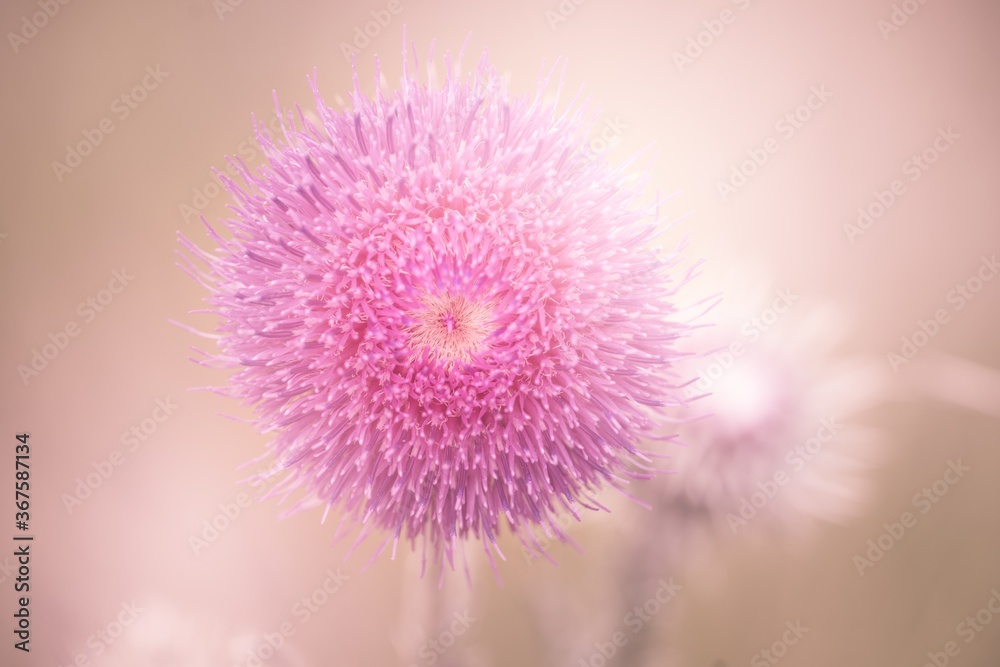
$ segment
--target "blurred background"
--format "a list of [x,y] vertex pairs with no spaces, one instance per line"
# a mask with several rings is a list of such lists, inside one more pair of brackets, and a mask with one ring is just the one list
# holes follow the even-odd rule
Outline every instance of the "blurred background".
[[[180,0],[174,3],[48,0],[3,3],[0,265],[4,306],[0,478],[4,529],[0,530],[0,662],[4,665],[300,665],[679,665],[683,666],[1000,665],[1000,541],[1000,486],[988,476],[1000,466],[1000,279],[997,192],[1000,140],[1000,4],[986,0],[797,3],[792,0],[461,2],[450,0],[366,0],[354,3]],[[205,291],[175,267],[178,230],[209,248],[198,216],[216,221],[228,202],[211,170],[233,154],[260,165],[249,117],[272,122],[275,89],[283,105],[313,104],[305,76],[314,69],[328,104],[351,91],[350,54],[369,93],[377,54],[390,88],[400,79],[403,27],[423,60],[432,44],[456,54],[468,35],[467,67],[485,50],[516,93],[534,93],[540,66],[567,58],[565,91],[584,88],[602,106],[587,150],[615,165],[648,147],[650,188],[669,195],[666,217],[681,218],[664,244],[688,239],[687,256],[706,260],[685,297],[690,303],[721,290],[728,298],[705,319],[718,324],[691,345],[708,352],[690,368],[720,418],[688,427],[673,477],[636,489],[652,510],[612,493],[605,499],[614,512],[566,523],[583,554],[564,544],[548,545],[558,567],[528,554],[506,535],[499,588],[478,544],[468,545],[472,589],[458,573],[440,591],[405,548],[364,568],[378,538],[345,560],[349,544],[331,545],[336,516],[321,526],[319,509],[280,519],[281,508],[244,483],[267,440],[247,425],[218,415],[249,416],[229,400],[188,388],[221,385],[227,375],[186,361],[200,340],[167,320],[210,330],[211,316],[195,315]],[[31,433],[30,654],[15,650],[14,436]]]

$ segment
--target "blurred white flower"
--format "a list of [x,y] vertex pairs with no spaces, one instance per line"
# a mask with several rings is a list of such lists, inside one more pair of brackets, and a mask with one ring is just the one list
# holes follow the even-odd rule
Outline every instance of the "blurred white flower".
[[285,640],[276,648],[260,634],[234,631],[218,619],[207,618],[204,614],[182,613],[172,606],[162,602],[146,603],[142,613],[108,649],[92,661],[93,667],[215,667],[236,665],[250,667],[261,664],[270,667],[305,667],[305,663],[291,650]]
[[724,300],[709,316],[717,325],[694,332],[690,341],[700,353],[692,362],[694,380],[688,395],[704,395],[695,402],[706,417],[680,427],[681,442],[671,463],[677,474],[649,484],[645,489],[656,506],[675,515],[741,533],[757,520],[803,527],[806,516],[840,522],[858,513],[865,499],[870,469],[882,459],[883,443],[877,431],[856,421],[858,414],[883,400],[888,378],[882,358],[843,357],[837,353],[851,327],[848,316],[831,305],[814,303],[793,289],[776,287],[766,278],[753,279],[753,272],[742,271],[723,286]]
[[[882,460],[883,444],[878,432],[856,421],[859,413],[881,401],[888,381],[882,358],[847,358],[837,352],[850,328],[847,316],[831,306],[812,303],[796,291],[774,286],[770,280],[743,269],[717,287],[725,298],[705,319],[716,323],[697,330],[690,335],[691,365],[679,371],[693,378],[688,393],[702,418],[679,425],[679,442],[670,448],[672,475],[638,484],[637,495],[652,505],[652,511],[635,509],[632,524],[621,528],[632,544],[622,551],[617,586],[623,612],[642,604],[662,576],[684,576],[685,567],[722,533],[770,535],[768,528],[786,528],[798,540],[817,518],[839,522],[859,513],[868,492],[871,469]],[[617,654],[613,664],[656,665],[683,664],[671,644],[675,604]],[[707,278],[692,282],[704,290]]]

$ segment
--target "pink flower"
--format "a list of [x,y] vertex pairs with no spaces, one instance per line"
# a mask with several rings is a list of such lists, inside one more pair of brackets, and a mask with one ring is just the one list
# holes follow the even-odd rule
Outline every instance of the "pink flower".
[[299,493],[298,508],[319,504],[344,508],[346,516],[387,530],[396,540],[423,537],[452,563],[457,540],[472,536],[495,548],[502,516],[526,543],[535,524],[562,537],[555,514],[599,506],[592,494],[606,484],[621,488],[629,478],[648,477],[652,469],[641,445],[662,409],[685,403],[673,374],[677,340],[690,328],[678,318],[673,297],[687,275],[674,276],[677,254],[662,255],[647,244],[663,225],[657,207],[636,208],[640,186],[602,160],[590,161],[579,151],[590,114],[574,104],[561,113],[541,99],[548,77],[533,98],[510,96],[485,56],[470,77],[460,77],[446,55],[447,77],[439,89],[419,83],[403,55],[405,75],[393,97],[363,95],[356,77],[352,111],[335,112],[316,94],[318,123],[285,117],[284,142],[277,143],[260,124],[256,136],[270,164],[256,173],[234,158],[243,185],[224,179],[236,203],[228,239],[210,231],[220,248],[209,254],[182,237],[185,248],[209,270],[187,267],[211,289],[213,310],[222,316],[215,362],[237,369],[226,392],[255,407],[260,430],[277,433],[269,448],[287,476],[270,494]]
[[732,534],[754,533],[773,538],[771,530],[756,531],[758,515],[763,528],[785,527],[800,538],[815,519],[834,522],[850,520],[861,511],[871,492],[871,471],[880,465],[886,451],[880,432],[864,425],[861,414],[884,401],[887,380],[881,360],[843,355],[842,345],[853,324],[849,314],[831,303],[803,299],[796,290],[776,289],[764,272],[729,262],[732,274],[722,277],[727,306],[714,313],[718,326],[691,336],[690,345],[715,351],[695,361],[697,379],[688,390],[690,394],[709,393],[700,406],[712,416],[681,427],[681,438],[686,446],[675,448],[678,474],[651,489],[655,504],[712,528],[725,528]]

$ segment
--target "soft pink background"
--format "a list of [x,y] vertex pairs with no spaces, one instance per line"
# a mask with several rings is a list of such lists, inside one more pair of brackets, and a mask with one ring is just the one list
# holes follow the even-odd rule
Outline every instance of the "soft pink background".
[[[404,591],[415,587],[405,557],[359,572],[374,542],[343,565],[344,546],[329,546],[335,522],[320,527],[318,511],[279,521],[274,501],[248,508],[208,549],[196,557],[187,539],[240,493],[238,465],[262,452],[265,438],[215,413],[244,414],[228,401],[187,388],[221,383],[224,376],[185,361],[195,337],[167,323],[170,318],[209,328],[212,320],[186,313],[200,306],[203,291],[174,267],[177,229],[204,241],[179,210],[250,134],[249,115],[271,118],[274,88],[284,103],[312,104],[305,77],[315,66],[328,103],[352,85],[341,47],[385,2],[338,3],[245,1],[221,16],[208,0],[165,2],[70,1],[15,54],[6,36],[0,50],[3,95],[0,246],[4,313],[0,416],[0,499],[0,544],[13,532],[13,435],[30,430],[32,449],[32,653],[12,651],[13,582],[0,571],[0,664],[64,666],[80,653],[96,658],[86,639],[115,618],[123,601],[146,607],[144,631],[169,633],[186,656],[180,627],[189,622],[221,645],[240,635],[272,631],[289,617],[293,603],[322,584],[328,566],[352,577],[289,642],[288,665],[405,665],[392,648]],[[588,0],[552,30],[546,15],[558,2],[463,3],[456,0],[401,0],[402,9],[359,56],[359,70],[368,90],[376,52],[391,86],[398,79],[403,26],[423,57],[435,37],[439,48],[457,51],[469,32],[468,64],[485,48],[517,92],[532,92],[541,63],[567,57],[566,91],[580,85],[625,125],[613,162],[655,141],[652,180],[664,192],[684,191],[671,205],[694,214],[681,225],[710,274],[747,261],[765,267],[770,280],[813,300],[837,303],[851,320],[848,349],[879,361],[946,301],[946,293],[1000,248],[996,200],[1000,150],[1000,4],[985,0],[932,0],[885,40],[876,25],[893,11],[892,1],[617,2]],[[914,402],[889,402],[866,417],[896,446],[879,476],[875,502],[864,516],[845,526],[827,526],[804,551],[728,542],[717,564],[689,575],[674,641],[691,667],[741,665],[779,636],[786,620],[806,619],[811,632],[782,662],[791,666],[918,665],[953,636],[956,623],[980,608],[1000,581],[997,419],[913,396]],[[478,621],[461,641],[481,665],[556,665],[524,609],[528,592],[562,582],[600,614],[601,597],[585,593],[616,545],[591,538],[586,556],[557,547],[562,568],[526,564],[510,541],[502,591],[482,572],[473,607]],[[974,471],[891,552],[892,559],[860,579],[850,558],[956,456]],[[1000,368],[1000,280],[988,283],[928,346]],[[961,137],[854,245],[841,228],[902,173],[903,163],[949,125]],[[775,131],[775,122],[806,100],[815,84],[833,95],[733,197],[723,203],[715,183]],[[180,407],[71,515],[60,498],[121,445],[118,437],[169,397]],[[16,370],[59,329],[122,268],[135,278],[27,387]],[[106,116],[116,127],[78,168],[58,182],[51,165]],[[679,73],[672,56],[725,8],[736,17],[696,61]],[[170,74],[125,120],[114,115],[111,102],[141,81],[148,65]],[[963,648],[954,665],[995,665],[1000,657],[1000,621]],[[1,31],[17,31],[39,5],[17,0],[0,8]],[[224,214],[225,196],[217,196],[204,213],[210,220]]]

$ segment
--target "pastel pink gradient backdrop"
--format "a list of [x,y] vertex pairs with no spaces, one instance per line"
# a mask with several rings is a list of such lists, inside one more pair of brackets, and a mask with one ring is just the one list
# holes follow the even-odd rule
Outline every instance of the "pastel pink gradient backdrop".
[[[32,653],[12,650],[13,580],[0,571],[0,664],[67,665],[79,654],[102,659],[86,639],[115,619],[123,601],[143,605],[143,636],[129,632],[111,650],[167,633],[185,656],[181,634],[223,663],[241,636],[270,632],[292,619],[296,631],[273,664],[331,665],[410,664],[397,655],[400,598],[416,586],[407,558],[383,559],[362,574],[368,548],[343,563],[346,545],[330,547],[334,525],[319,526],[320,511],[280,520],[275,502],[253,505],[198,556],[188,539],[241,492],[239,465],[263,452],[264,437],[216,413],[244,414],[226,399],[187,388],[221,383],[223,375],[187,362],[188,345],[209,343],[167,323],[171,319],[210,329],[212,318],[186,314],[202,306],[203,290],[175,268],[176,232],[202,234],[179,210],[250,134],[250,112],[269,120],[275,88],[283,104],[312,104],[305,76],[315,67],[327,101],[350,90],[350,68],[339,47],[388,3],[243,2],[221,16],[209,0],[167,2],[69,2],[16,53],[5,36],[0,55],[2,135],[0,250],[4,312],[0,416],[0,527],[0,544],[13,532],[13,435],[30,430],[32,447]],[[846,349],[881,362],[940,307],[952,315],[921,355],[942,351],[1000,368],[1000,280],[990,282],[959,312],[945,298],[1000,247],[996,194],[1000,171],[999,4],[987,0],[930,1],[885,40],[876,23],[892,13],[892,2],[797,3],[792,0],[669,3],[587,0],[553,30],[545,14],[560,3],[401,0],[402,8],[359,55],[358,69],[368,83],[377,52],[390,86],[399,78],[403,27],[424,60],[431,41],[456,53],[468,34],[467,65],[485,48],[516,91],[533,92],[541,63],[567,58],[566,93],[583,84],[622,131],[609,157],[615,164],[650,144],[652,182],[664,192],[683,191],[668,204],[677,216],[693,211],[664,241],[690,236],[689,256],[706,258],[706,275],[746,261],[766,268],[769,280],[809,299],[837,303],[850,318]],[[780,636],[785,620],[809,619],[810,632],[783,665],[916,664],[953,637],[956,624],[982,606],[1000,580],[996,471],[1000,433],[994,417],[935,402],[908,386],[906,368],[895,378],[909,402],[890,401],[869,416],[894,445],[871,508],[852,524],[824,528],[817,543],[793,557],[784,547],[747,549],[735,538],[724,546],[718,564],[689,573],[677,639],[688,666],[742,664]],[[588,555],[556,547],[562,568],[526,563],[510,540],[503,590],[477,574],[474,625],[444,661],[468,653],[468,665],[551,664],[541,628],[523,610],[529,592],[564,586],[604,615],[600,590],[609,580],[616,535],[594,527],[579,532]],[[955,457],[974,469],[873,571],[860,578],[851,560]],[[938,128],[950,125],[961,137],[852,245],[841,227],[898,177],[910,155],[931,146]],[[780,118],[807,100],[811,86],[826,86],[833,94],[727,202],[720,197],[716,182],[772,135]],[[71,514],[62,498],[122,444],[120,436],[168,397],[180,407]],[[135,277],[26,387],[16,369],[57,332],[122,269]],[[51,164],[107,116],[116,129],[59,183]],[[672,56],[726,8],[736,17],[696,61],[679,73]],[[293,615],[293,605],[339,568],[351,578],[304,624]],[[125,119],[117,118],[111,104],[158,65],[169,75]],[[1000,654],[1000,629],[993,624],[961,649],[962,665],[993,665]],[[0,8],[0,29],[17,32],[40,5],[18,0]],[[210,221],[225,214],[225,196],[217,196],[204,211]]]

